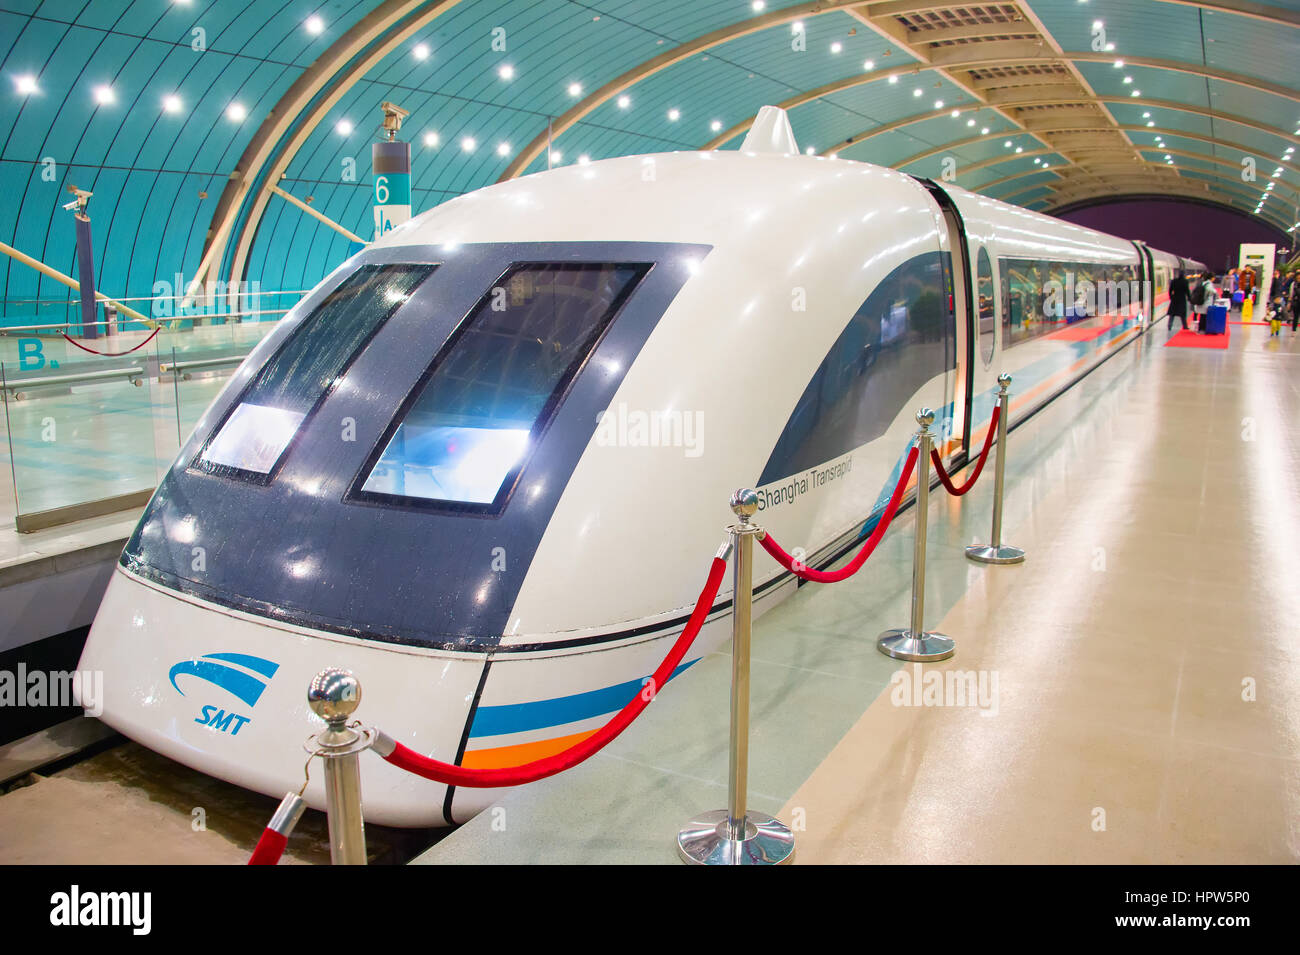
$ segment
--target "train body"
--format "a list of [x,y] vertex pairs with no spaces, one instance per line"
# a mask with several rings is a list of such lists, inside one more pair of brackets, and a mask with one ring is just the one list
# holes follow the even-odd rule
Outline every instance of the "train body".
[[[397,228],[338,267],[259,344],[199,421],[130,537],[91,632],[80,666],[104,672],[103,720],[144,745],[212,775],[277,797],[301,784],[304,740],[319,728],[304,699],[310,678],[326,665],[352,669],[365,689],[358,715],[420,752],[467,766],[511,766],[557,752],[598,728],[638,690],[680,632],[728,521],[727,496],[740,485],[759,489],[762,524],[818,567],[850,549],[900,473],[919,406],[937,409],[938,446],[951,467],[978,446],[990,421],[999,372],[1013,374],[1016,415],[1048,401],[1163,315],[1174,257],[975,194],[863,163],[807,156],[752,135],[742,150],[634,156],[567,167],[506,182],[451,200]],[[461,822],[497,798],[491,790],[440,787],[366,756],[362,782],[368,820],[402,827]],[[757,614],[794,590],[790,577],[763,555],[755,572]],[[685,665],[718,647],[729,634],[729,582]],[[1112,303],[1110,289],[1136,285],[1139,296]],[[306,794],[311,805],[324,803],[318,772]]]

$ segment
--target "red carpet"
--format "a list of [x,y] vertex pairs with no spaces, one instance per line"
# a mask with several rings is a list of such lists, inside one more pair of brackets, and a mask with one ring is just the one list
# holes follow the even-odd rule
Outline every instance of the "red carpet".
[[1178,347],[1216,349],[1228,349],[1230,334],[1229,330],[1225,327],[1225,333],[1221,335],[1201,335],[1189,329],[1181,330],[1165,343],[1167,347]]

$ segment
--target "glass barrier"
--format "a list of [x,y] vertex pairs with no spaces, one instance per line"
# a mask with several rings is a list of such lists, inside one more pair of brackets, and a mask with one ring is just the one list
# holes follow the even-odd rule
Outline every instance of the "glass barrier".
[[[0,478],[0,508],[14,516],[18,531],[34,530],[143,505],[201,415],[251,349],[272,330],[299,293],[269,293],[281,297],[240,316],[204,313],[202,303],[178,317],[164,318],[155,332],[139,322],[115,318],[109,331],[92,338],[83,336],[76,301],[43,305],[19,324],[10,313],[0,318],[0,455],[5,459]],[[157,314],[147,300],[132,305],[147,314]]]

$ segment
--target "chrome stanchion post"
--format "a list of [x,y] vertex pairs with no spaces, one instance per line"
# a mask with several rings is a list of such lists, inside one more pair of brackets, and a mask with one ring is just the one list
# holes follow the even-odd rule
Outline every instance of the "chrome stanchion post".
[[349,727],[346,722],[360,703],[361,684],[349,671],[328,667],[315,677],[309,687],[308,702],[312,710],[328,724],[326,730],[308,739],[307,748],[323,759],[325,769],[324,778],[332,865],[366,865],[367,856],[361,798],[359,755],[372,744],[374,735],[371,729]]
[[909,628],[887,630],[878,637],[877,646],[881,652],[894,658],[910,661],[931,662],[950,658],[955,652],[955,642],[944,634],[924,631],[925,570],[931,447],[933,435],[929,429],[936,415],[930,408],[923,408],[915,417],[921,427],[917,434],[917,465],[916,516],[911,611],[911,624]]
[[966,556],[975,561],[992,564],[1009,564],[1021,562],[1025,559],[1024,549],[1001,543],[1004,483],[1009,406],[1008,388],[1012,380],[1010,375],[1004,373],[998,377],[999,386],[998,405],[1000,409],[998,427],[991,543],[987,545],[973,545],[966,548]]
[[753,540],[764,532],[749,521],[759,506],[756,491],[742,488],[732,495],[730,503],[739,523],[728,528],[733,556],[733,624],[728,808],[696,815],[678,834],[678,854],[686,863],[706,865],[768,865],[788,863],[793,859],[794,839],[792,832],[776,818],[746,808],[747,794],[752,596]]

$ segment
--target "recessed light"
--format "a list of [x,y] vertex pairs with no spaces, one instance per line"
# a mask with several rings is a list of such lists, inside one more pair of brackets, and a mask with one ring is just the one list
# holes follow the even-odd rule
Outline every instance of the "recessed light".
[[671,121],[677,121],[680,117],[680,112],[677,108],[673,108],[668,110],[667,114],[667,118]]
[[815,151],[813,146],[808,146],[805,151],[806,155],[813,155]]
[[711,131],[715,132],[719,132],[722,128],[722,124],[720,120],[715,120],[711,122],[710,127]]
[[576,82],[572,82],[568,87],[568,94],[572,97],[579,97],[582,93],[582,85]]
[[976,124],[975,120],[972,118],[967,120],[967,127],[974,127]]
[[937,111],[944,107],[944,103],[941,99],[935,101],[934,107]]
[[751,4],[751,8],[755,13],[760,12],[765,9],[765,4],[764,0],[754,0]]
[[1011,148],[1013,144],[1011,140],[1008,140],[1004,142],[1004,147],[1007,148]]
[[630,106],[630,98],[625,95],[618,97],[617,104],[620,109],[628,109]]
[[498,144],[497,150],[497,154],[504,157],[510,153],[510,145],[506,141]]
[[115,93],[110,85],[105,84],[94,87],[93,94],[96,102],[100,104],[112,104],[115,100]]
[[325,30],[325,24],[321,17],[317,15],[311,15],[304,22],[304,26],[308,33],[315,35],[319,35]]
[[791,28],[792,33],[799,33],[803,31],[803,25],[802,21],[796,21],[792,23]]
[[162,103],[163,111],[170,113],[177,113],[181,111],[183,107],[182,99],[175,93],[164,96]]
[[502,64],[497,70],[499,77],[503,80],[508,81],[514,78],[515,74],[515,70],[511,64]]
[[982,129],[981,127],[981,135],[988,135],[990,131],[991,130],[987,127],[983,127]]
[[1023,147],[1016,147],[1015,151],[1018,155],[1019,154],[1023,152]]
[[418,43],[413,47],[412,52],[413,56],[418,60],[426,60],[430,54],[430,49],[428,45],[424,43]]
[[893,85],[898,83],[899,79],[898,75],[891,75],[888,79],[889,84]]
[[1138,97],[1142,94],[1140,90],[1135,89],[1130,93],[1131,97]]
[[961,114],[959,109],[954,109],[950,114],[952,118],[959,118]]
[[863,67],[864,71],[870,71],[874,69],[875,65],[873,60],[869,59],[863,62]]
[[434,131],[428,131],[424,133],[423,140],[425,147],[438,147],[440,140],[439,135]]
[[466,136],[461,139],[460,144],[463,151],[468,152],[474,151],[477,145],[476,140],[472,137]]
[[839,54],[842,50],[842,43],[838,42],[833,42],[830,46],[830,51],[834,54]]
[[1116,68],[1122,68],[1125,62],[1121,59],[1117,59],[1112,65]]
[[918,88],[913,91],[914,97],[919,97],[923,95],[923,91]]
[[15,86],[18,93],[25,96],[38,92],[38,85],[35,76],[28,74],[19,76],[15,78]]
[[1123,83],[1127,85],[1133,83],[1133,78],[1130,76],[1125,76],[1123,79]]
[[562,152],[556,150],[551,152],[549,157],[552,164],[559,164],[562,160]]
[[587,154],[583,154],[579,156],[577,161],[579,165],[585,165],[590,162],[590,158]]
[[348,119],[341,119],[336,125],[336,130],[340,135],[347,136],[353,132],[353,125]]
[[226,113],[229,118],[236,122],[242,122],[247,116],[247,110],[243,105],[237,102],[231,102],[227,108]]

